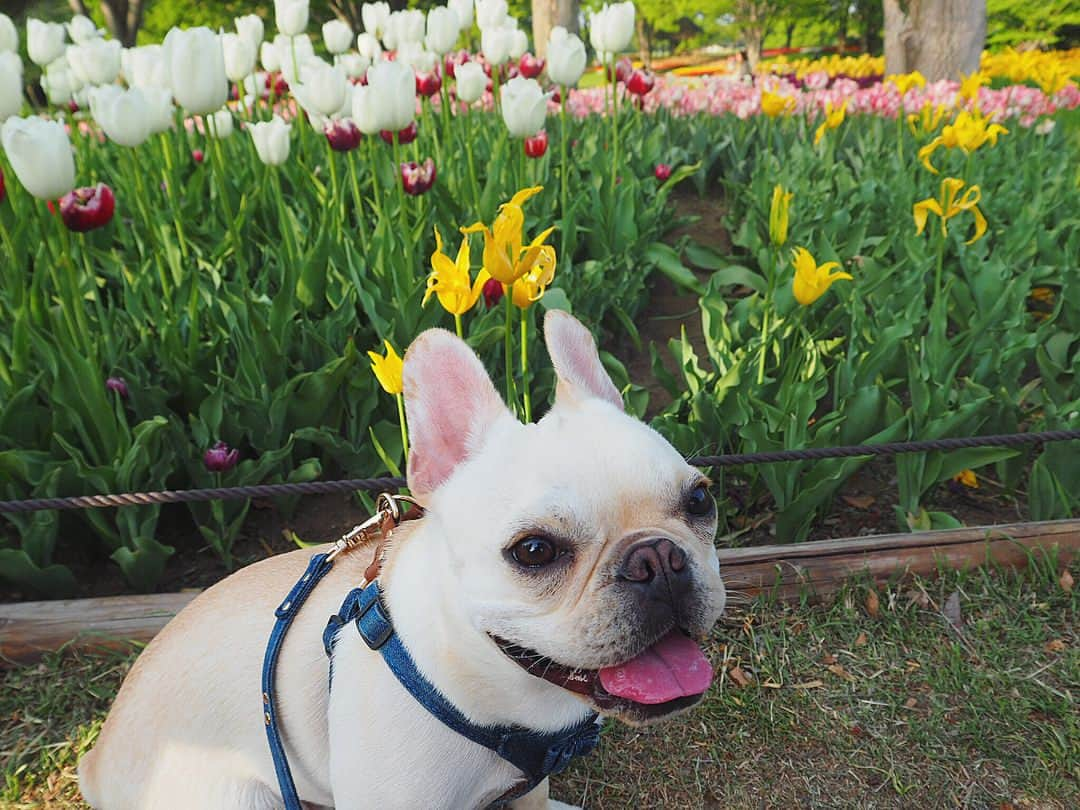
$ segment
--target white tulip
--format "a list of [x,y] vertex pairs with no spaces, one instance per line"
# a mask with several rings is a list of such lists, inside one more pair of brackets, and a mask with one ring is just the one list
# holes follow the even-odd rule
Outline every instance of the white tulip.
[[352,44],[353,34],[348,24],[338,19],[333,19],[322,25],[322,35],[328,51],[332,54],[342,54],[349,50]]
[[286,162],[289,156],[290,148],[290,125],[286,124],[282,118],[275,114],[269,122],[261,122],[249,125],[248,129],[251,134],[258,157],[266,165],[277,166]]
[[278,33],[274,41],[281,59],[280,69],[286,80],[291,85],[298,81],[297,72],[307,61],[315,58],[314,47],[311,40],[306,34],[291,37]]
[[499,66],[508,61],[510,57],[510,53],[512,34],[512,29],[500,28],[491,28],[481,31],[481,51],[486,61],[493,66]]
[[277,72],[281,69],[281,54],[275,41],[264,41],[260,47],[260,63],[265,70],[272,73]]
[[119,75],[121,67],[122,46],[118,40],[106,40],[98,38],[92,38],[80,44],[70,46],[67,50],[66,55],[71,71],[82,83],[92,85],[101,85],[113,83]]
[[547,104],[551,94],[545,94],[536,80],[518,76],[509,80],[501,89],[501,106],[503,118],[511,135],[515,137],[531,137],[543,128],[547,112]]
[[344,70],[320,60],[310,60],[301,67],[301,81],[290,88],[299,103],[309,114],[316,113],[328,117],[335,115],[343,106],[348,83]]
[[230,137],[234,130],[234,122],[233,117],[228,108],[224,108],[206,116],[208,133],[211,137],[222,139]]
[[0,53],[5,52],[18,52],[19,43],[18,32],[11,18],[4,13],[0,13]]
[[53,200],[61,197],[73,189],[75,184],[75,167],[70,140],[62,123],[35,116],[28,118],[10,117],[0,130],[0,140],[16,177],[31,195],[43,200]]
[[626,2],[604,5],[600,11],[591,13],[589,23],[591,44],[598,53],[613,55],[625,50],[629,47],[635,31],[635,10],[633,2]]
[[242,81],[254,71],[256,60],[256,53],[250,41],[238,34],[230,33],[221,34],[221,42],[226,76],[230,82],[237,83]]
[[508,9],[506,0],[476,0],[475,7],[475,16],[478,27],[484,32],[488,30],[504,28],[508,15]]
[[164,88],[171,89],[171,82],[163,48],[159,45],[148,45],[124,50],[122,57],[122,72],[129,86]]
[[509,55],[511,59],[518,60],[528,49],[528,39],[527,34],[522,30],[516,28],[510,31],[510,40]]
[[37,19],[30,18],[27,23],[27,50],[31,61],[43,68],[64,54],[66,33],[63,25],[56,23],[47,23]]
[[104,32],[97,28],[93,21],[85,15],[80,14],[74,16],[67,26],[68,34],[73,43],[83,43],[93,39],[100,38]]
[[460,31],[460,20],[454,11],[446,7],[437,7],[428,12],[426,24],[426,47],[437,54],[444,55],[453,49],[457,41]]
[[365,32],[357,35],[357,49],[360,54],[372,62],[379,60],[382,54],[382,49],[378,37],[374,34],[369,32]]
[[279,32],[288,36],[296,36],[304,32],[308,25],[309,9],[309,0],[274,0],[276,25]]
[[379,117],[379,102],[375,94],[369,86],[358,85],[353,88],[351,118],[363,134],[370,135],[378,133],[381,129]]
[[261,17],[255,14],[249,14],[242,17],[235,18],[234,23],[237,33],[250,44],[253,50],[258,52],[260,47],[263,42],[265,31],[264,23]]
[[140,88],[131,88],[124,91],[115,84],[91,89],[89,96],[89,103],[91,114],[110,140],[122,146],[133,148],[139,146],[148,139],[151,129],[151,108]]
[[340,65],[348,77],[354,79],[359,79],[366,75],[367,70],[372,62],[365,56],[358,53],[346,53],[341,56],[339,62]]
[[396,60],[409,65],[416,73],[429,73],[433,71],[439,60],[437,56],[429,51],[426,51],[421,43],[413,42],[402,43],[396,54]]
[[381,61],[368,69],[368,86],[377,99],[378,130],[399,131],[407,127],[414,120],[416,111],[416,91],[414,71],[409,65],[394,61]]
[[364,3],[361,8],[362,19],[365,31],[379,39],[384,35],[392,10],[387,2]]
[[456,92],[458,99],[468,104],[472,103],[480,99],[486,90],[488,79],[481,65],[476,62],[468,62],[457,66],[455,70],[456,86]]
[[458,19],[458,25],[461,30],[467,30],[472,26],[474,18],[474,4],[473,0],[449,0],[448,4],[448,8],[454,12]]
[[390,27],[396,35],[396,41],[398,45],[411,42],[419,43],[424,39],[426,19],[424,13],[418,9],[410,9],[393,13],[391,17]]
[[23,68],[21,60],[17,54],[9,51],[0,51],[0,123],[21,111],[23,104],[23,86],[22,82]]
[[191,114],[204,115],[220,109],[225,104],[228,97],[228,80],[225,73],[224,58],[220,38],[212,31],[204,26],[183,30],[174,28],[167,34],[164,44],[164,51],[170,75],[173,94],[179,104]]
[[576,86],[584,71],[587,59],[585,47],[581,39],[560,26],[552,29],[547,51],[547,72],[552,81],[558,84],[571,87]]
[[269,96],[269,89],[267,85],[268,73],[264,71],[257,71],[248,76],[244,79],[242,84],[245,95],[245,100],[253,100],[265,98]]
[[174,114],[175,110],[171,91],[168,87],[150,86],[140,88],[147,103],[149,111],[148,115],[150,134],[156,134],[170,130],[174,123]]
[[66,105],[72,100],[74,93],[83,86],[70,70],[66,59],[59,59],[53,61],[45,70],[41,78],[41,83],[50,103],[56,106]]

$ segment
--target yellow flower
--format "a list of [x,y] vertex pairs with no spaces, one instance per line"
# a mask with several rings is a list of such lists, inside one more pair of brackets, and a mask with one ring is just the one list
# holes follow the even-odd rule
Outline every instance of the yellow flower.
[[914,71],[906,74],[893,74],[888,76],[886,80],[894,85],[897,89],[901,97],[905,96],[910,90],[916,87],[925,87],[926,83],[925,77],[918,71]]
[[1055,291],[1052,287],[1040,286],[1032,289],[1029,295],[1031,300],[1051,305],[1055,304],[1056,296]]
[[916,203],[913,208],[913,217],[917,228],[916,235],[921,235],[926,225],[928,214],[933,213],[941,218],[942,235],[947,235],[947,221],[965,211],[971,211],[975,221],[975,233],[965,244],[971,244],[983,236],[987,228],[987,223],[977,204],[982,196],[978,185],[971,185],[959,200],[956,196],[965,184],[962,179],[949,177],[942,180],[939,199],[928,198]]
[[443,251],[443,243],[437,226],[435,230],[436,250],[431,257],[432,272],[428,279],[427,288],[421,305],[425,305],[433,293],[438,297],[439,302],[446,311],[454,315],[461,315],[469,311],[476,303],[482,291],[483,284],[491,277],[482,269],[474,282],[470,285],[470,252],[468,235],[464,235],[456,260],[452,261]]
[[1070,83],[1070,71],[1060,64],[1047,62],[1038,66],[1033,72],[1033,78],[1046,95],[1052,96]]
[[928,134],[936,131],[940,125],[946,113],[946,107],[941,104],[932,104],[926,102],[919,113],[912,113],[907,116],[908,125],[913,135],[921,134]]
[[519,190],[510,201],[502,205],[491,228],[479,222],[460,230],[465,234],[480,232],[484,234],[483,268],[489,275],[505,285],[509,285],[529,271],[537,261],[543,243],[555,228],[549,228],[537,235],[528,246],[523,247],[524,213],[521,206],[527,200],[541,191],[542,185]]
[[959,148],[966,154],[976,151],[985,144],[996,145],[998,135],[1008,134],[1008,130],[1001,125],[990,123],[989,119],[979,113],[964,110],[959,113],[954,121],[943,128],[942,134],[919,150],[918,158],[931,173],[938,174],[937,170],[930,162],[930,156],[940,147]]
[[968,488],[976,489],[979,488],[978,478],[975,472],[970,469],[964,469],[953,477],[953,480],[962,485]]
[[553,280],[556,268],[556,255],[554,247],[546,245],[541,248],[540,256],[530,271],[514,282],[511,292],[514,305],[521,309],[526,309],[543,297],[547,287]]
[[772,243],[778,247],[786,243],[788,234],[789,216],[790,203],[793,198],[793,192],[788,192],[778,184],[774,187],[769,216],[769,232]]
[[384,340],[386,355],[382,356],[373,351],[368,351],[372,370],[380,384],[387,393],[394,395],[401,394],[403,390],[402,375],[402,359],[396,352],[388,340]]
[[795,275],[793,283],[793,294],[800,305],[809,306],[821,297],[831,286],[834,282],[841,280],[852,280],[852,276],[845,272],[830,272],[841,265],[836,262],[827,262],[819,266],[810,252],[804,246],[793,250],[793,265],[795,269]]
[[976,71],[962,79],[958,93],[958,97],[972,102],[977,102],[979,89],[983,85],[989,84],[990,80],[985,74],[980,71]]
[[762,90],[761,97],[761,111],[771,118],[790,112],[794,109],[796,103],[794,97],[777,94],[766,90]]
[[826,131],[838,128],[844,120],[848,101],[844,101],[839,107],[834,107],[831,101],[827,101],[825,111],[825,120],[817,129],[815,133],[814,142],[815,147],[819,143],[824,136]]

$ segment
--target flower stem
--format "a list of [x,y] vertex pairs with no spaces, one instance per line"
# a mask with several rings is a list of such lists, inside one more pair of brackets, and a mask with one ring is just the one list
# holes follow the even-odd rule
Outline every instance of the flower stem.
[[528,319],[529,307],[520,311],[520,338],[521,344],[520,348],[521,364],[521,382],[523,389],[524,422],[529,424],[532,420],[529,373],[528,366]]
[[355,150],[351,150],[348,154],[348,171],[353,197],[355,221],[360,233],[362,243],[367,243],[365,219],[363,208],[363,200],[360,192],[358,178],[358,167],[356,163],[356,159]]
[[567,262],[568,216],[568,167],[569,169],[567,134],[567,96],[570,89],[565,86],[561,86],[560,123],[560,216],[562,221],[560,229],[561,246],[559,256],[563,262]]
[[455,327],[456,333],[459,338],[464,339],[463,333],[462,320],[461,316],[458,312],[454,314],[455,323]]
[[516,407],[513,374],[513,349],[512,345],[513,333],[512,323],[513,313],[512,290],[511,285],[504,285],[505,313],[504,349],[505,361],[506,391],[506,400],[511,409],[516,412]]
[[759,356],[759,362],[757,380],[758,386],[763,385],[769,334],[769,317],[770,313],[768,300],[766,302],[762,317],[761,340],[761,346]]
[[480,205],[480,193],[477,181],[473,153],[471,132],[473,116],[471,112],[466,114],[469,132],[466,134],[465,143],[470,185],[474,212],[474,216],[481,216]]
[[403,468],[407,467],[409,452],[408,436],[403,396],[400,392],[395,397],[397,405],[401,435],[404,461]]

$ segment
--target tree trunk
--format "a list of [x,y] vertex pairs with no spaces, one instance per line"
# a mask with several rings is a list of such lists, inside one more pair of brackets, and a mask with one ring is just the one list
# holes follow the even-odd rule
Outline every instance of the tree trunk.
[[887,74],[907,73],[917,70],[930,82],[946,79],[959,80],[963,74],[971,74],[979,69],[981,54],[985,42],[987,21],[986,0],[908,0],[905,11],[899,0],[883,0],[885,24],[885,53]]
[[651,70],[651,44],[647,32],[647,28],[642,14],[638,13],[636,16],[636,31],[638,40],[639,52],[639,57],[646,68]]
[[572,33],[576,33],[578,29],[578,16],[579,4],[578,0],[531,0],[534,49],[537,56],[546,57],[546,49],[552,28],[556,26],[562,26]]
[[763,36],[759,34],[748,31],[744,33],[745,43],[746,66],[750,74],[753,74],[757,66],[761,59]]
[[785,25],[785,49],[790,50],[792,46],[793,36],[797,26],[797,22],[791,21]]

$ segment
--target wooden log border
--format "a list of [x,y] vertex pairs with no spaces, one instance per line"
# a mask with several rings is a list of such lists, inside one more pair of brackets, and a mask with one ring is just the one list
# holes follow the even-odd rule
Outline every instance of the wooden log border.
[[[1035,553],[1056,553],[1060,564],[1069,563],[1080,551],[1080,519],[905,534],[880,535],[792,544],[720,549],[721,570],[730,589],[753,597],[766,592],[780,600],[827,598],[852,576],[867,576],[879,581],[912,575],[931,577],[944,568],[965,569],[989,564],[1023,569]],[[89,648],[122,648],[133,642],[147,642],[177,613],[198,595],[198,590],[175,593],[34,602],[0,605],[0,666],[29,662],[68,643]]]

